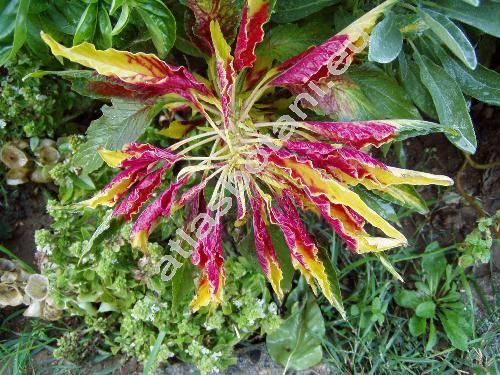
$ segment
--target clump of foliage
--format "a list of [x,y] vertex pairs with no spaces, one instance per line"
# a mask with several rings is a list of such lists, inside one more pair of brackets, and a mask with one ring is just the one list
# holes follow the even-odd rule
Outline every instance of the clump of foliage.
[[476,263],[485,263],[489,262],[491,254],[491,248],[493,244],[493,239],[495,235],[499,230],[500,211],[497,211],[495,215],[491,217],[486,217],[479,220],[475,229],[467,235],[463,243],[461,243],[458,247],[462,254],[459,259],[459,264],[463,267],[467,267]]
[[60,132],[59,128],[66,122],[64,116],[71,111],[77,111],[89,101],[79,99],[77,94],[71,91],[68,85],[62,81],[49,78],[23,80],[26,75],[40,68],[40,62],[27,53],[19,53],[14,60],[10,61],[2,68],[4,75],[0,84],[0,144],[10,140],[17,140],[34,137],[53,137]]
[[[193,316],[189,311],[189,303],[192,284],[188,270],[191,266],[187,261],[179,272],[179,277],[170,282],[161,281],[161,259],[166,253],[166,249],[158,244],[151,244],[150,254],[145,257],[129,245],[127,230],[121,230],[97,246],[95,253],[85,255],[84,251],[96,226],[92,223],[105,213],[77,216],[58,206],[56,202],[49,202],[49,209],[55,220],[50,229],[41,230],[36,233],[36,242],[50,282],[54,301],[71,314],[84,317],[89,330],[101,338],[100,346],[115,353],[121,352],[137,358],[142,362],[146,362],[159,334],[167,332],[167,336],[159,347],[155,363],[166,362],[173,357],[195,363],[202,373],[210,373],[234,362],[233,350],[235,345],[247,338],[271,332],[279,326],[280,319],[263,275],[254,272],[248,260],[240,257],[227,262],[227,272],[231,277],[226,287],[226,299],[218,310],[205,308]],[[75,343],[86,338],[75,334],[63,337],[55,354],[67,360],[83,359],[82,346]]]
[[432,350],[438,341],[436,325],[439,321],[447,337],[455,348],[466,350],[468,341],[472,335],[472,319],[471,312],[462,301],[457,282],[461,269],[448,264],[442,252],[440,254],[438,243],[432,243],[427,248],[421,263],[421,270],[416,276],[415,286],[418,290],[401,290],[395,295],[395,300],[398,305],[413,310],[414,314],[409,321],[409,329],[411,334],[416,337],[428,333],[427,343],[425,347],[427,351]]

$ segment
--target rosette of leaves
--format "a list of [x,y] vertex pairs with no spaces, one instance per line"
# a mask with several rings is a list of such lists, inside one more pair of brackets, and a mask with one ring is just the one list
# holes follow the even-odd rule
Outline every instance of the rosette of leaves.
[[[77,153],[75,162],[88,171],[99,167],[97,152],[109,165],[123,170],[99,193],[81,204],[94,208],[100,205],[114,206],[113,217],[136,222],[131,231],[131,244],[147,254],[149,236],[161,217],[168,218],[185,207],[194,217],[205,215],[213,219],[214,225],[205,222],[187,231],[203,233],[195,242],[192,260],[198,267],[201,276],[192,306],[193,310],[221,303],[226,279],[224,270],[222,209],[228,192],[235,192],[237,207],[237,227],[251,217],[255,236],[255,246],[259,261],[277,296],[283,298],[281,284],[283,273],[269,234],[269,225],[277,225],[284,235],[293,267],[301,272],[314,290],[321,290],[328,300],[342,312],[340,297],[327,275],[328,260],[324,260],[301,220],[297,207],[324,217],[349,248],[359,253],[380,252],[406,244],[406,237],[368,206],[353,187],[359,185],[366,189],[390,196],[399,203],[426,212],[410,185],[449,185],[453,182],[447,177],[389,167],[373,158],[361,149],[367,146],[379,147],[389,142],[435,131],[453,131],[453,129],[418,120],[397,119],[356,122],[304,121],[306,113],[295,110],[301,98],[288,97],[295,103],[294,111],[302,119],[297,121],[274,106],[276,93],[284,89],[294,94],[302,88],[316,86],[333,74],[328,67],[332,61],[345,68],[366,43],[367,35],[382,14],[398,2],[389,0],[371,10],[327,40],[277,65],[272,60],[258,58],[254,50],[264,37],[264,29],[275,5],[274,1],[248,1],[243,4],[240,27],[235,33],[239,17],[233,1],[217,2],[186,1],[190,16],[186,31],[192,42],[204,52],[208,68],[206,80],[182,67],[173,66],[152,55],[99,49],[88,43],[67,48],[45,33],[41,35],[56,56],[64,57],[96,70],[97,74],[89,71],[57,72],[62,76],[78,81],[80,90],[97,96],[114,98],[114,106],[103,108],[103,116],[89,127],[87,141]],[[192,114],[188,120],[172,122],[167,130],[169,136],[181,140],[166,148],[133,142],[163,107],[175,112],[189,108]],[[176,176],[154,201],[147,203],[171,171]],[[369,234],[365,229],[366,222],[381,230],[382,236]],[[182,162],[185,166],[177,172],[173,166]],[[383,261],[393,274],[398,275],[388,262]],[[230,46],[236,34],[234,49]]]
[[468,347],[468,341],[472,335],[473,328],[472,324],[473,318],[471,312],[462,301],[462,297],[457,282],[457,278],[461,272],[459,267],[455,267],[447,262],[437,243],[432,243],[427,247],[421,263],[421,268],[414,283],[416,290],[401,289],[395,295],[395,301],[400,306],[412,310],[414,315],[409,319],[409,331],[414,337],[427,336],[425,350],[430,351],[437,345],[439,337],[439,332],[443,332],[445,337],[449,340],[454,347],[465,351]]

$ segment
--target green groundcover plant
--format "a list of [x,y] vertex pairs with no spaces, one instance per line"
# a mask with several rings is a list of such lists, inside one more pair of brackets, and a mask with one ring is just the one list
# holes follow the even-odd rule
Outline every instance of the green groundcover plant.
[[[422,255],[416,252],[399,220],[414,213],[427,214],[429,207],[414,186],[453,184],[449,177],[388,166],[371,155],[395,154],[405,167],[403,139],[439,132],[464,153],[473,154],[478,146],[469,108],[472,99],[496,106],[500,101],[500,74],[488,68],[499,32],[500,4],[496,1],[320,1],[272,0],[166,1],[154,0],[30,1],[0,1],[0,63],[8,74],[2,85],[0,137],[9,147],[27,142],[45,177],[58,186],[58,198],[46,204],[54,222],[36,235],[40,268],[48,283],[50,306],[83,318],[85,328],[76,328],[59,339],[54,356],[77,364],[98,351],[129,354],[144,363],[146,372],[174,358],[195,363],[203,374],[234,364],[233,349],[245,340],[261,341],[264,334],[270,356],[287,369],[303,370],[320,362],[326,349],[328,362],[345,371],[375,371],[380,365],[400,372],[419,351],[425,365],[438,366],[432,356],[447,342],[463,352],[479,340],[471,303],[465,303],[458,289],[469,288],[463,267],[488,260],[498,217],[484,218],[464,242],[443,250],[433,242]],[[101,116],[90,123],[85,136],[75,135],[73,122],[90,104],[81,97],[102,101]],[[71,135],[56,142],[62,156],[46,167],[36,159],[41,137]],[[492,364],[462,353],[446,359],[484,370]],[[414,269],[392,265],[405,259],[419,259]],[[352,269],[359,273],[350,287],[340,282]],[[383,359],[366,358],[375,346]],[[350,354],[354,359],[348,366],[345,359]]]

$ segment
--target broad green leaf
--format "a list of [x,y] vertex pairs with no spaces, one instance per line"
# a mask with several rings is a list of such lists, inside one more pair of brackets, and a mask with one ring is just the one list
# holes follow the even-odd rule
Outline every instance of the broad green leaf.
[[362,90],[374,105],[377,112],[377,118],[419,119],[420,115],[418,111],[409,100],[404,89],[391,77],[378,67],[373,64],[365,64],[360,67],[351,67],[349,70],[349,76],[360,86]]
[[294,24],[285,24],[279,25],[271,29],[266,35],[265,39],[258,47],[257,55],[273,58],[280,62],[282,62],[305,51],[309,47],[319,44],[331,35],[331,30],[318,22],[311,22],[301,26]]
[[418,305],[422,302],[422,297],[419,293],[415,291],[406,290],[402,290],[395,294],[395,300],[398,305],[407,308],[412,309],[416,309]]
[[154,45],[158,53],[160,58],[164,58],[173,46],[175,41],[176,31],[176,24],[175,19],[170,11],[161,0],[137,0],[134,2],[135,8],[143,20],[148,30]]
[[85,11],[87,6],[85,2],[79,1],[54,0],[50,2],[50,7],[47,12],[44,12],[44,17],[42,17],[43,26],[43,30],[50,33],[51,35],[64,34],[73,36],[76,32],[76,29],[82,16]]
[[403,45],[403,38],[399,29],[391,12],[389,12],[383,20],[375,26],[371,34],[370,40],[368,57],[370,61],[373,61],[381,63],[388,63],[392,61],[397,57],[401,50]]
[[194,285],[192,281],[192,277],[193,269],[190,258],[182,260],[182,266],[176,270],[175,274],[172,279],[172,307],[174,310],[178,310],[178,306],[182,306],[182,303],[186,297],[191,291],[193,289]]
[[10,58],[12,58],[23,45],[26,40],[27,32],[28,13],[30,4],[30,0],[19,0],[19,5],[17,11],[15,23],[14,35],[13,40],[12,49],[10,53]]
[[417,10],[426,23],[439,38],[461,61],[472,69],[474,69],[477,65],[477,61],[474,48],[465,35],[457,26],[446,17],[438,13],[428,10],[427,11]]
[[96,189],[96,187],[92,180],[91,180],[89,176],[85,175],[81,175],[83,176],[76,176],[72,177],[73,182],[75,186],[83,190],[87,190],[91,191]]
[[437,114],[430,94],[420,80],[418,69],[413,63],[413,60],[409,65],[405,53],[400,53],[398,58],[401,81],[407,93],[413,102],[420,110],[433,119],[437,119]]
[[26,45],[35,56],[46,65],[50,64],[52,57],[46,44],[42,40],[40,36],[40,32],[43,28],[42,23],[40,20],[41,17],[45,17],[45,14],[41,15],[37,14],[30,14],[28,19]]
[[[268,225],[267,227],[271,240],[276,252],[282,273],[283,278],[282,279],[280,285],[284,293],[289,292],[292,288],[292,283],[295,270],[291,261],[290,252],[283,235],[278,226],[274,225]],[[255,247],[255,243],[253,231],[253,227],[248,221],[246,226],[247,234],[238,244],[238,248],[240,248],[245,259],[249,261],[249,264],[253,266],[255,272],[262,272],[262,269],[258,260]]]
[[424,273],[429,284],[431,293],[434,294],[437,290],[438,285],[440,280],[442,276],[445,271],[447,263],[443,253],[433,254],[432,252],[441,248],[437,242],[433,242],[426,247],[424,256],[422,258],[422,270]]
[[492,0],[482,0],[480,6],[475,7],[464,2],[453,0],[433,0],[433,2],[425,2],[428,6],[451,18],[455,19],[466,24],[473,26],[493,36],[500,37],[500,22],[498,21],[500,18],[500,6]]
[[325,335],[325,328],[324,321],[317,303],[311,298],[304,308],[294,312],[291,316],[284,320],[279,328],[267,336],[266,342],[268,351],[271,357],[277,362],[284,366],[285,370],[290,369],[300,371],[316,365],[321,361],[323,353],[321,344]]
[[345,320],[347,320],[347,316],[343,306],[339,280],[338,273],[331,261],[330,258],[324,249],[320,247],[319,250],[318,255],[325,268],[325,269],[332,292],[334,298],[333,305],[338,311]]
[[275,11],[272,16],[272,21],[279,23],[286,23],[295,21],[306,17],[328,6],[338,3],[338,0],[317,0],[313,1],[293,0],[281,0],[276,2]]
[[0,66],[4,64],[9,59],[13,58],[26,41],[27,33],[28,13],[30,4],[30,0],[18,0],[8,1],[4,0],[0,2]]
[[421,80],[429,91],[432,97],[441,123],[455,130],[458,135],[453,135],[447,134],[448,139],[459,148],[468,153],[476,152],[477,142],[473,126],[465,100],[461,91],[456,82],[450,77],[448,73],[425,56],[422,56],[415,51],[414,58],[419,65]]
[[103,162],[96,150],[101,147],[112,150],[120,149],[125,144],[137,140],[143,133],[146,127],[157,113],[159,109],[159,105],[145,105],[140,103],[115,99],[112,106],[103,106],[102,110],[103,114],[100,118],[92,122],[87,131],[87,141],[80,146],[73,158],[73,164],[77,167],[82,168],[83,173],[87,174],[99,168]]
[[181,51],[182,53],[196,57],[200,57],[203,58],[204,54],[197,48],[195,44],[190,41],[185,33],[179,29],[177,32],[175,43],[175,47]]
[[451,342],[454,347],[464,351],[468,349],[468,337],[465,330],[460,323],[459,315],[456,312],[445,310],[444,313],[439,314],[439,318],[441,323],[448,338]]
[[75,34],[73,38],[73,45],[77,45],[85,41],[92,42],[96,29],[98,14],[98,2],[90,2],[85,10],[82,14],[76,29]]
[[12,35],[14,31],[16,23],[16,16],[20,1],[13,0],[15,1],[3,0],[0,3],[0,41],[3,42],[8,40],[6,39],[12,39]]
[[332,87],[328,89],[328,100],[323,109],[320,105],[312,108],[318,113],[323,114],[330,114],[334,120],[341,121],[369,120],[374,118],[378,118],[378,114],[375,107],[361,89],[359,85],[353,82],[347,77],[342,77],[331,81]]
[[435,325],[433,320],[431,320],[430,323],[429,330],[429,334],[427,343],[425,347],[425,351],[431,351],[436,344],[437,342],[437,334]]
[[112,25],[107,11],[103,4],[100,4],[98,12],[99,35],[98,44],[101,49],[111,48],[112,44]]
[[411,334],[411,335],[416,337],[421,335],[425,333],[426,329],[426,319],[418,317],[419,316],[414,315],[409,321],[409,330]]
[[425,318],[429,319],[434,317],[436,309],[436,304],[432,301],[424,301],[418,305],[415,311],[416,315],[421,318]]
[[280,284],[284,294],[291,290],[294,273],[294,268],[291,261],[290,252],[283,235],[281,231],[278,226],[274,225],[269,225],[268,228],[269,234],[277,255],[280,266],[282,271],[283,277]]
[[394,185],[389,187],[386,187],[384,191],[378,190],[372,190],[371,192],[392,203],[410,208],[421,214],[425,214],[429,211],[425,202],[420,196],[416,190],[414,186],[408,185]]
[[444,50],[441,49],[437,51],[437,55],[448,74],[457,82],[464,93],[486,103],[498,106],[500,105],[500,74],[479,64],[474,71],[465,66],[448,55]]
[[362,199],[368,206],[383,218],[389,221],[399,224],[399,220],[395,211],[391,204],[384,199],[372,192],[360,187],[352,188]]

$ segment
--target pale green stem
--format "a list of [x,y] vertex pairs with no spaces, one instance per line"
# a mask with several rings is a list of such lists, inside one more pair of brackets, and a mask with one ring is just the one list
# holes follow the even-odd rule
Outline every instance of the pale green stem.
[[218,138],[218,135],[214,135],[214,136],[208,138],[194,144],[184,149],[180,152],[179,151],[178,155],[183,155],[192,150],[202,145],[213,141]]
[[169,147],[169,149],[173,151],[177,149],[181,146],[183,145],[191,142],[198,139],[203,138],[217,134],[218,133],[214,131],[212,132],[208,132],[200,134],[198,134],[182,140]]

